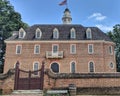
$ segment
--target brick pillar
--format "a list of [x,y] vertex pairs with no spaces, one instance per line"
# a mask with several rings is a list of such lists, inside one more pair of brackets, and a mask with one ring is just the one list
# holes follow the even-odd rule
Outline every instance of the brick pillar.
[[76,96],[76,85],[74,84],[69,84],[69,90],[70,96]]

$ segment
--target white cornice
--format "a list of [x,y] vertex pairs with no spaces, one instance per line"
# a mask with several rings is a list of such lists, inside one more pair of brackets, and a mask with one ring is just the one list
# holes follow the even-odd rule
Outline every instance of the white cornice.
[[9,41],[5,40],[5,43],[22,43],[20,44],[25,43],[106,43],[115,45],[115,43],[113,42],[102,40],[63,40],[59,41],[61,40],[52,41],[48,40],[44,41],[39,41],[35,40],[37,41],[32,40],[26,41],[28,40],[24,41],[26,40],[22,41],[23,40],[16,41],[18,40],[14,41],[16,40],[12,41]]

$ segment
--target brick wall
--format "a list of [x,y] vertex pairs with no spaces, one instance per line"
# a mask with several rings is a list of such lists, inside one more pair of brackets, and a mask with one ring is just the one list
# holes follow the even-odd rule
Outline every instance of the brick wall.
[[[87,74],[78,78],[74,78],[70,77],[69,78],[65,78],[65,74],[62,78],[57,77],[59,78],[51,78],[50,76],[46,75],[45,74],[44,81],[44,88],[46,89],[50,89],[54,88],[52,89],[59,88],[66,88],[70,85],[68,84],[75,84],[77,88],[100,88],[104,87],[103,88],[107,87],[109,88],[113,87],[111,88],[116,87],[120,87],[120,78],[120,74],[118,74],[119,76],[115,76],[115,73],[112,78],[110,75],[113,75],[111,74],[108,75],[107,73],[106,77],[104,73],[104,75],[101,75],[93,77],[95,78],[86,76]],[[90,74],[89,75],[93,76],[94,75]],[[53,77],[54,77],[54,75],[50,75]],[[101,76],[105,76],[103,77]]]
[[[109,42],[84,42],[72,42],[74,43],[68,42],[61,43],[57,42],[53,43],[55,42],[43,43],[38,43],[32,42],[34,43],[29,43],[17,42],[17,41],[14,43],[7,43],[5,59],[4,73],[6,73],[9,69],[14,67],[14,65],[18,60],[20,63],[20,68],[24,70],[33,70],[33,63],[36,61],[40,62],[40,67],[43,60],[45,60],[45,66],[46,68],[50,68],[50,65],[54,62],[59,63],[60,68],[60,72],[63,73],[69,73],[70,71],[70,63],[71,61],[75,61],[76,63],[76,72],[79,73],[84,73],[88,72],[88,62],[93,61],[95,65],[95,72],[116,72],[116,65],[114,53],[112,54],[114,55],[110,55],[108,51],[108,47],[110,46],[114,46],[113,43]],[[59,46],[59,51],[63,51],[64,53],[64,57],[61,59],[47,59],[45,55],[46,51],[52,51],[52,45],[54,44],[58,44]],[[76,44],[76,54],[70,54],[70,44]],[[34,54],[34,46],[35,44],[39,44],[40,46],[40,54]],[[93,44],[94,46],[94,53],[92,54],[88,54],[88,44]],[[22,53],[18,55],[17,53],[16,55],[16,45],[18,45],[18,44],[22,45]],[[112,70],[109,66],[109,65],[111,61],[114,65],[114,67]]]

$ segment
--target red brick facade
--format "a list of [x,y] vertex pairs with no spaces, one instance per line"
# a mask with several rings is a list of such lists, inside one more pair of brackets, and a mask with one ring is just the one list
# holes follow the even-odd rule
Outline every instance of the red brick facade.
[[[10,40],[10,43],[7,42],[6,53],[5,60],[4,73],[6,73],[10,68],[14,68],[15,65],[18,60],[20,63],[20,68],[24,70],[33,70],[33,66],[34,62],[39,62],[39,67],[40,67],[43,60],[45,61],[45,64],[46,68],[50,68],[51,64],[55,62],[58,63],[60,68],[59,67],[60,72],[58,73],[70,73],[70,64],[72,61],[76,62],[76,73],[89,73],[89,69],[88,65],[90,61],[94,62],[94,68],[95,72],[99,73],[100,72],[105,72],[107,73],[112,72],[116,72],[116,65],[114,51],[114,45],[112,42],[102,41],[86,41],[82,42],[76,41],[66,42],[68,41],[58,42],[37,42],[32,41],[30,42],[25,41],[23,42],[17,42],[17,41],[13,43]],[[63,51],[63,58],[51,58],[53,59],[46,58],[46,52],[48,51],[52,51],[52,45],[53,45],[56,44],[59,46],[59,51]],[[76,46],[76,54],[71,54],[70,51],[70,46],[71,44],[75,44]],[[34,54],[34,47],[36,44],[40,45],[40,54]],[[93,48],[94,52],[93,54],[89,54],[88,51],[88,44],[93,44]],[[22,49],[21,54],[16,54],[16,47],[17,45],[21,45],[22,47]],[[109,46],[112,46],[113,49],[111,50],[113,51],[112,56],[109,52]],[[114,64],[114,68],[110,68],[110,65],[108,65],[112,62]]]

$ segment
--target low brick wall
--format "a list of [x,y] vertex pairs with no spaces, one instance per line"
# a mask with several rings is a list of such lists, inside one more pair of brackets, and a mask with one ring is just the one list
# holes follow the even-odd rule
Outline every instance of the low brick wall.
[[94,88],[77,88],[77,95],[110,95],[112,96],[115,95],[113,96],[118,95],[116,96],[120,95],[120,87],[96,87]]
[[14,75],[15,71],[14,69],[10,69],[7,73],[3,74],[0,74],[0,88],[2,92],[2,94],[10,94],[14,89],[14,79],[15,73]]
[[111,88],[120,87],[120,73],[72,73],[74,74],[70,73],[69,74],[65,73],[55,74],[53,73],[49,70],[47,70],[45,75],[44,82],[44,87],[45,89],[58,88],[60,87],[61,88],[63,87],[64,88],[68,87],[69,84],[75,84],[77,88]]

